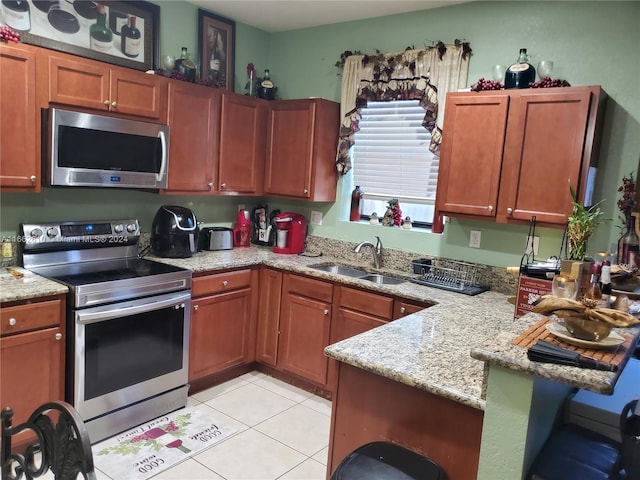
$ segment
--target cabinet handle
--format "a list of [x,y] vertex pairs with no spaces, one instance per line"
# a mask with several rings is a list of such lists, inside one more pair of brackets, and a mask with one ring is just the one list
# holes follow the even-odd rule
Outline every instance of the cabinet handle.
[[307,194],[308,193],[308,189],[305,188],[303,191],[304,194]]
[[507,207],[507,214],[511,215],[513,211],[513,209],[509,207],[508,209]]
[[115,101],[111,103],[111,105],[113,108],[117,108],[117,101],[116,103]]
[[221,183],[221,187],[222,189],[226,188],[226,182],[222,182],[224,183]]
[[55,339],[59,341],[60,340],[62,339],[62,335],[61,333],[57,333],[55,336]]
[[108,100],[104,100],[103,104],[108,107],[110,104],[110,100],[106,99]]
[[14,318],[10,318],[8,322],[10,326],[15,326],[17,324],[17,320]]
[[199,304],[198,306],[197,304],[193,306],[194,310],[198,310],[199,308]]
[[228,285],[228,281],[227,280],[223,280],[225,281],[222,281],[222,285],[226,287]]
[[212,189],[213,187],[213,182],[209,182],[208,185],[209,189]]
[[33,175],[29,177],[31,178],[30,179],[31,183],[35,184],[37,179],[38,178],[34,175]]
[[492,212],[494,207],[491,205],[490,204],[487,208],[489,212]]
[[402,314],[406,313],[406,309],[405,307],[401,307],[400,309],[400,313]]
[[329,309],[324,309],[324,314],[327,315],[329,314]]

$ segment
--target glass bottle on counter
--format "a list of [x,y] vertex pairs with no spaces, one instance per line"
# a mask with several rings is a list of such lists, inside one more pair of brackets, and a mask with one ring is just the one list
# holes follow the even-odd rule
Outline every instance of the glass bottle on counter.
[[632,214],[629,218],[626,235],[622,238],[619,246],[618,259],[618,264],[626,266],[631,269],[636,269],[640,267],[640,239],[636,231],[636,217]]
[[506,71],[504,85],[505,83],[505,89],[516,89],[529,88],[529,84],[535,81],[535,75],[536,77],[535,69],[529,62],[529,57],[525,48],[521,48],[517,62],[511,65]]
[[610,308],[611,302],[611,295],[612,293],[610,272],[611,268],[609,260],[604,260],[602,264],[600,281],[601,283],[600,287],[602,296],[602,306],[606,308]]
[[361,219],[363,208],[363,199],[364,193],[359,186],[356,186],[352,192],[351,198],[350,217],[350,221],[358,221]]
[[584,295],[585,299],[590,299],[598,304],[602,301],[602,292],[600,288],[600,265],[596,263],[593,263],[591,271],[590,285]]

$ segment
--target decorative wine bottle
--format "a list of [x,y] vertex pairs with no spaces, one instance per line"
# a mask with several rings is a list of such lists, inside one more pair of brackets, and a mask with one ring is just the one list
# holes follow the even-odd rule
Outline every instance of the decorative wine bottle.
[[136,26],[136,16],[130,16],[127,24],[122,27],[121,32],[121,50],[124,55],[132,58],[136,57],[140,54],[141,42],[141,32]]
[[364,192],[357,185],[352,192],[351,198],[350,221],[359,221],[361,218],[363,207],[363,200]]
[[264,76],[258,88],[258,97],[264,99],[271,100],[275,99],[276,88],[270,77],[270,70],[266,68]]
[[2,0],[2,4],[4,8],[4,21],[8,26],[17,31],[28,32],[31,28],[30,8],[28,1],[14,0]]
[[618,253],[618,264],[626,266],[634,270],[640,268],[640,239],[636,231],[636,217],[632,214],[629,218],[628,230],[626,235],[622,238],[621,247]]
[[113,33],[106,24],[106,13],[105,6],[101,4],[98,4],[97,9],[97,19],[95,24],[91,25],[90,30],[90,48],[99,52],[110,54],[112,49]]
[[175,65],[175,69],[181,74],[182,74],[185,80],[194,84],[196,80],[196,65],[191,59],[186,47],[182,47],[181,52],[181,56],[176,60]]
[[505,76],[505,89],[518,89],[529,88],[529,84],[535,81],[535,75],[536,77],[535,68],[529,63],[529,57],[526,49],[521,48],[517,62],[511,65],[507,70]]

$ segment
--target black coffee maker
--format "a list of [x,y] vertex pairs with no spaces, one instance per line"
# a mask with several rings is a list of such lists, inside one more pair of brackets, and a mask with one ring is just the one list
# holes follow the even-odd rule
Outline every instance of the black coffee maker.
[[154,254],[160,257],[173,258],[187,258],[192,256],[192,254],[197,252],[198,238],[198,225],[195,215],[190,209],[179,206],[163,205],[158,210],[153,220],[151,234],[151,247]]

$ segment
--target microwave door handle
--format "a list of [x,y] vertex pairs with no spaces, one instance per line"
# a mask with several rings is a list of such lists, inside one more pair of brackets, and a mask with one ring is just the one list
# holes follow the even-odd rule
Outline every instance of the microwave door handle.
[[160,170],[155,179],[159,182],[161,181],[165,174],[166,167],[167,163],[167,158],[168,154],[165,134],[164,131],[160,131],[158,135],[160,139],[162,148],[162,160]]

